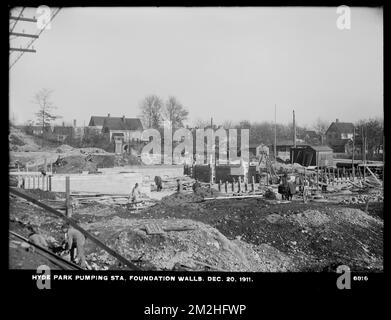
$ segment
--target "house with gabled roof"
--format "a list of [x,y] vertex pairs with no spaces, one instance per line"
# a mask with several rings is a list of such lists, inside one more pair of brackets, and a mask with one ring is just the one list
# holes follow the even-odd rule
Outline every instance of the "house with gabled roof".
[[326,132],[326,143],[332,148],[334,152],[339,153],[346,153],[353,138],[354,130],[354,124],[349,122],[340,122],[337,118],[336,121],[331,123],[329,127]]
[[139,141],[141,138],[141,134],[143,130],[143,127],[140,119],[136,118],[125,118],[125,116],[120,117],[106,117],[103,122],[102,128],[102,132],[109,135],[110,142],[114,137],[122,137],[124,142],[129,142],[133,140]]

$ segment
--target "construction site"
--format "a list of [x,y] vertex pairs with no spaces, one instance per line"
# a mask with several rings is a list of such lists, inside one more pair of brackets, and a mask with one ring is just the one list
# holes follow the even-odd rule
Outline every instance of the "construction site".
[[[303,166],[296,162],[290,164],[273,158],[261,147],[257,149],[256,163],[185,165],[134,165],[125,163],[124,156],[92,148],[73,148],[67,145],[41,148],[16,129],[11,129],[25,145],[10,152],[10,254],[10,269],[35,269],[43,263],[54,269],[80,269],[79,265],[71,261],[62,243],[64,236],[61,226],[67,222],[86,237],[85,248],[86,270],[143,270],[234,271],[263,272],[334,271],[338,265],[349,265],[352,270],[378,272],[383,270],[383,163],[330,162],[328,157],[322,157],[322,147],[316,151],[317,166]],[[136,182],[140,185],[141,196],[137,202],[131,202],[129,194]],[[30,239],[32,229],[45,239],[45,246],[39,245]],[[291,187],[287,194],[280,188],[284,178]],[[156,175],[162,178],[162,188],[158,191],[155,181]]]
[[383,7],[354,7],[354,28],[350,29],[350,8],[342,6],[347,16],[343,19],[337,8],[263,7],[174,7],[28,7],[9,7],[9,269],[35,270],[44,264],[52,270],[111,270],[241,272],[335,272],[340,265],[348,266],[352,272],[383,273],[383,213],[385,176],[383,78]]

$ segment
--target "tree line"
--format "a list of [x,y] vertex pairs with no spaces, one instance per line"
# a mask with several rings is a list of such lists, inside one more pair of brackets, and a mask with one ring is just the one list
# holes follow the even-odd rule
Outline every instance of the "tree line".
[[166,101],[165,101],[160,97],[156,95],[148,95],[141,101],[140,106],[141,113],[140,117],[143,123],[144,127],[149,128],[153,128],[158,129],[162,127],[165,122],[172,126],[172,128],[180,128],[184,126],[184,122],[188,119],[189,112],[176,97],[170,95]]
[[[166,122],[171,125],[174,130],[183,127],[189,116],[189,112],[185,106],[174,96],[169,96],[166,101],[156,95],[152,94],[146,96],[140,103],[140,117],[145,128],[153,128],[161,130]],[[276,125],[276,133],[278,141],[285,140],[293,140],[293,123],[282,124],[264,121],[265,122],[251,122],[247,120],[237,121],[239,122],[227,121],[223,122],[220,126],[226,129],[249,129],[250,135],[250,143],[270,145],[274,143],[275,131]],[[355,123],[355,142],[356,146],[363,146],[365,140],[368,154],[378,154],[384,144],[384,124],[383,119],[376,118],[374,119],[364,119],[360,120]],[[53,113],[56,107],[51,98],[52,90],[47,89],[43,89],[35,94],[32,102],[39,107],[36,113],[36,124],[42,126],[43,132],[45,127],[49,127],[53,121],[62,117]],[[296,126],[296,137],[301,138],[305,136],[306,131],[311,130],[316,132],[320,137],[324,136],[331,123],[318,118],[311,126]],[[203,128],[208,127],[212,124],[210,120],[197,119],[194,123],[194,128]],[[326,141],[305,141],[316,145]],[[98,143],[97,138],[85,142],[92,143]]]

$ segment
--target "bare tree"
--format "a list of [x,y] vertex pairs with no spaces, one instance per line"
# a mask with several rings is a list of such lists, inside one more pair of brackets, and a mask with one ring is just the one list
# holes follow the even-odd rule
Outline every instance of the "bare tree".
[[315,131],[319,134],[323,135],[325,134],[327,130],[330,125],[328,122],[319,118],[318,118],[314,124],[312,126]]
[[208,126],[210,126],[210,121],[206,120],[204,120],[199,118],[194,121],[194,126],[198,128],[202,129]]
[[174,96],[170,96],[167,101],[165,107],[163,114],[164,114],[165,119],[169,121],[171,124],[173,128],[178,128],[183,127],[183,122],[188,119],[187,118],[189,114],[188,110],[186,110],[183,106]]
[[140,104],[141,113],[141,117],[143,121],[145,126],[149,128],[159,128],[160,125],[162,120],[162,114],[163,102],[161,98],[156,95],[149,95],[144,98],[144,99]]
[[[34,104],[38,105],[39,109],[37,113],[35,113],[37,120],[37,125],[42,127],[42,135],[43,135],[52,122],[57,119],[62,117],[57,115],[53,114],[53,110],[57,108],[53,103],[50,98],[53,91],[45,88],[35,94],[33,101]],[[43,144],[43,139],[42,142]]]
[[231,121],[229,120],[227,120],[222,123],[222,127],[225,129],[230,129],[235,128],[235,124]]

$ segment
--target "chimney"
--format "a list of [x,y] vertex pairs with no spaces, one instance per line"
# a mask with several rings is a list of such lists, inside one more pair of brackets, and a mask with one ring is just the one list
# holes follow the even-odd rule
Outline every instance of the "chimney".
[[339,121],[338,117],[335,122],[338,123]]
[[76,129],[76,119],[74,119],[73,121],[73,125]]
[[122,116],[122,121],[125,122],[125,115]]
[[295,116],[295,112],[293,109],[293,138],[294,148],[296,148],[296,127]]
[[108,113],[107,117],[110,117],[110,113]]

